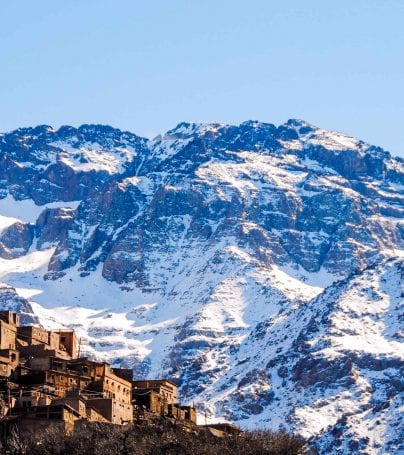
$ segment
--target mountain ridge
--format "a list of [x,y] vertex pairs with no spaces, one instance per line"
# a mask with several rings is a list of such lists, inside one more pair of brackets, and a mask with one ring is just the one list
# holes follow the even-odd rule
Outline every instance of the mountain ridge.
[[[275,429],[283,425],[312,439],[322,453],[378,453],[399,448],[401,356],[397,346],[402,336],[398,327],[402,284],[402,253],[404,242],[404,161],[381,149],[340,133],[330,132],[296,119],[277,126],[252,120],[236,125],[182,123],[152,140],[106,126],[83,125],[78,128],[64,126],[55,131],[47,126],[17,130],[0,137],[0,280],[8,284],[0,289],[0,300],[51,329],[66,325],[77,330],[83,341],[83,353],[133,369],[136,377],[169,375],[179,381],[184,400],[194,402],[212,418],[225,418],[246,427],[269,426]],[[383,350],[371,341],[373,335]]]

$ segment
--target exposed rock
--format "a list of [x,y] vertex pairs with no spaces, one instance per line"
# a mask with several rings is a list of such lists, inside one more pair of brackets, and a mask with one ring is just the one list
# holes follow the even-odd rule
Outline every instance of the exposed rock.
[[15,223],[3,230],[0,235],[0,256],[5,259],[13,259],[25,255],[28,251],[32,243],[34,236],[34,229],[32,225],[26,223],[16,222]]

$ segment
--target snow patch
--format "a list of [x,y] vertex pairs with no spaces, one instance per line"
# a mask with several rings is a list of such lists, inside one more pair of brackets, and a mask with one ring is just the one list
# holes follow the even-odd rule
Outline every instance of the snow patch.
[[17,221],[24,223],[35,223],[42,211],[48,208],[50,209],[61,208],[67,208],[76,209],[81,201],[60,201],[49,203],[42,205],[36,205],[31,199],[17,200],[9,193],[6,197],[0,200],[0,212],[1,216],[0,220],[2,228],[5,226],[15,223]]

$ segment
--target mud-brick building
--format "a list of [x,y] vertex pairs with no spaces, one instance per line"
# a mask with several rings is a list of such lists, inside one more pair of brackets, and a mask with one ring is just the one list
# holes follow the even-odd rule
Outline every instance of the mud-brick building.
[[22,371],[17,380],[20,386],[24,387],[36,385],[60,398],[65,398],[75,394],[79,394],[86,399],[88,406],[103,416],[106,420],[116,424],[125,424],[133,421],[132,386],[131,382],[126,380],[115,374],[107,363],[96,362],[85,358],[67,360],[53,357],[32,358],[28,363],[29,367]]
[[137,389],[133,391],[133,404],[136,410],[137,414],[148,412],[158,415],[167,415],[169,411],[168,403],[163,397],[154,390],[141,389]]
[[195,407],[193,406],[182,406],[180,405],[176,407],[179,407],[184,414],[184,419],[188,421],[193,422],[195,425],[197,422],[197,412]]
[[73,330],[47,330],[34,326],[20,326],[18,315],[9,311],[0,311],[0,414],[11,421],[17,419],[22,426],[34,428],[36,418],[39,426],[45,426],[54,422],[66,431],[77,420],[96,421],[123,425],[133,422],[135,408],[136,419],[142,412],[143,416],[163,415],[184,422],[196,422],[196,412],[193,407],[177,404],[178,392],[176,383],[167,379],[133,381],[133,370],[122,368],[112,368],[107,362],[98,362],[85,358],[78,358],[77,340]]
[[112,423],[109,419],[100,413],[96,408],[91,405],[90,400],[79,394],[73,394],[64,398],[56,398],[52,400],[52,404],[67,404],[78,412],[79,412],[81,419],[86,420],[90,422],[97,422]]
[[38,356],[42,351],[53,351],[53,355],[64,358],[77,358],[78,349],[77,339],[74,330],[58,330],[48,331],[42,328],[34,326],[22,326],[17,328],[17,336],[22,357]]
[[0,377],[10,377],[17,368],[19,364],[19,351],[15,349],[0,349]]
[[158,395],[168,404],[172,404],[177,402],[178,398],[178,387],[176,383],[170,380],[166,379],[162,379],[160,380],[140,380],[132,381],[133,392],[134,396],[140,396],[144,392],[153,392]]
[[0,311],[0,349],[8,349],[15,350],[16,348],[17,330],[19,326],[19,315],[10,311]]
[[50,426],[59,428],[64,433],[68,434],[72,432],[76,422],[81,419],[79,412],[73,408],[66,404],[54,404],[50,405],[39,406],[20,408],[14,408],[4,421],[1,422],[3,435],[8,432],[8,427],[12,425],[17,425],[20,431],[24,432],[26,431],[39,432],[44,430]]
[[[90,375],[83,375],[75,369],[70,369],[68,363],[69,359],[57,358],[52,356],[53,350],[33,352],[31,357],[26,361],[24,365],[20,365],[19,372],[15,379],[18,384],[22,387],[35,386],[39,386],[51,392],[56,396],[63,397],[70,391],[76,391],[85,389],[91,381]],[[34,356],[38,353],[38,357]]]
[[[132,388],[132,383],[116,374],[108,364],[104,363],[101,376],[92,381],[87,388],[87,392],[95,392],[95,397],[92,401],[88,394],[88,403],[113,423],[120,424],[129,423],[133,421]],[[103,397],[97,396],[97,393]]]
[[178,403],[173,404],[168,404],[168,412],[167,416],[183,422],[188,422],[193,424],[197,424],[197,414],[196,409],[192,406],[183,406]]
[[56,386],[60,380],[56,376],[65,374],[69,380],[64,379],[63,386],[66,390],[86,390],[87,394],[91,394],[95,395],[100,394],[107,398],[112,398],[123,404],[130,406],[132,399],[132,385],[130,381],[115,373],[113,369],[106,363],[93,361],[86,358],[82,358],[69,360],[64,360],[50,357],[48,365],[44,366],[47,372],[55,374],[55,378],[50,379],[57,382],[52,383]]
[[[53,355],[68,358],[77,358],[78,351],[77,340],[74,330],[60,330],[48,331],[42,328],[34,326],[20,326],[20,320],[19,315],[10,311],[0,311],[0,351],[7,350],[18,351],[21,358],[37,357],[44,353],[49,355],[48,351],[52,351]],[[0,356],[4,356],[3,352]],[[0,366],[0,374],[2,369]]]
[[[47,406],[52,404],[52,397],[45,393],[40,391],[34,390],[29,390],[25,391],[21,390],[18,396],[15,400],[14,407],[15,409],[26,408],[32,408],[40,406]],[[10,414],[14,413],[12,410]]]
[[42,344],[50,346],[50,340],[53,339],[50,335],[50,332],[45,330],[40,327],[32,326],[22,326],[17,328],[17,334],[18,338],[24,341],[29,345],[33,345]]
[[178,388],[175,382],[166,379],[160,380],[140,380],[132,381],[133,391],[132,389],[133,404],[135,409],[136,415],[140,416],[143,412],[171,417],[177,420],[185,422],[186,421],[196,424],[197,418],[196,408],[189,406],[183,406],[178,403]]
[[88,398],[86,401],[87,406],[94,410],[99,414],[107,421],[114,424],[121,425],[130,424],[133,420],[133,409],[132,405],[127,405],[113,398],[108,398],[97,397],[93,398]]
[[0,311],[0,377],[9,377],[19,365],[19,352],[17,349],[17,331],[19,324],[19,317],[17,314],[10,311]]

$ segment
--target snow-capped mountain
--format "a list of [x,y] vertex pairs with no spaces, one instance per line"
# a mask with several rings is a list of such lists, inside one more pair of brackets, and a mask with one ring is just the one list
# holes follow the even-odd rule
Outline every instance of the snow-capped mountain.
[[392,157],[388,152],[345,135],[320,129],[298,119],[278,126],[248,120],[239,126],[183,123],[151,141],[107,126],[91,125],[53,129],[48,126],[20,129],[0,136],[0,278],[5,284],[0,290],[1,305],[17,309],[48,327],[73,326],[82,338],[82,352],[133,369],[137,377],[171,376],[179,380],[184,401],[193,401],[212,418],[227,419],[246,427],[284,427],[308,437],[322,453],[395,453],[400,450],[403,374],[402,322],[404,222],[404,160]]

